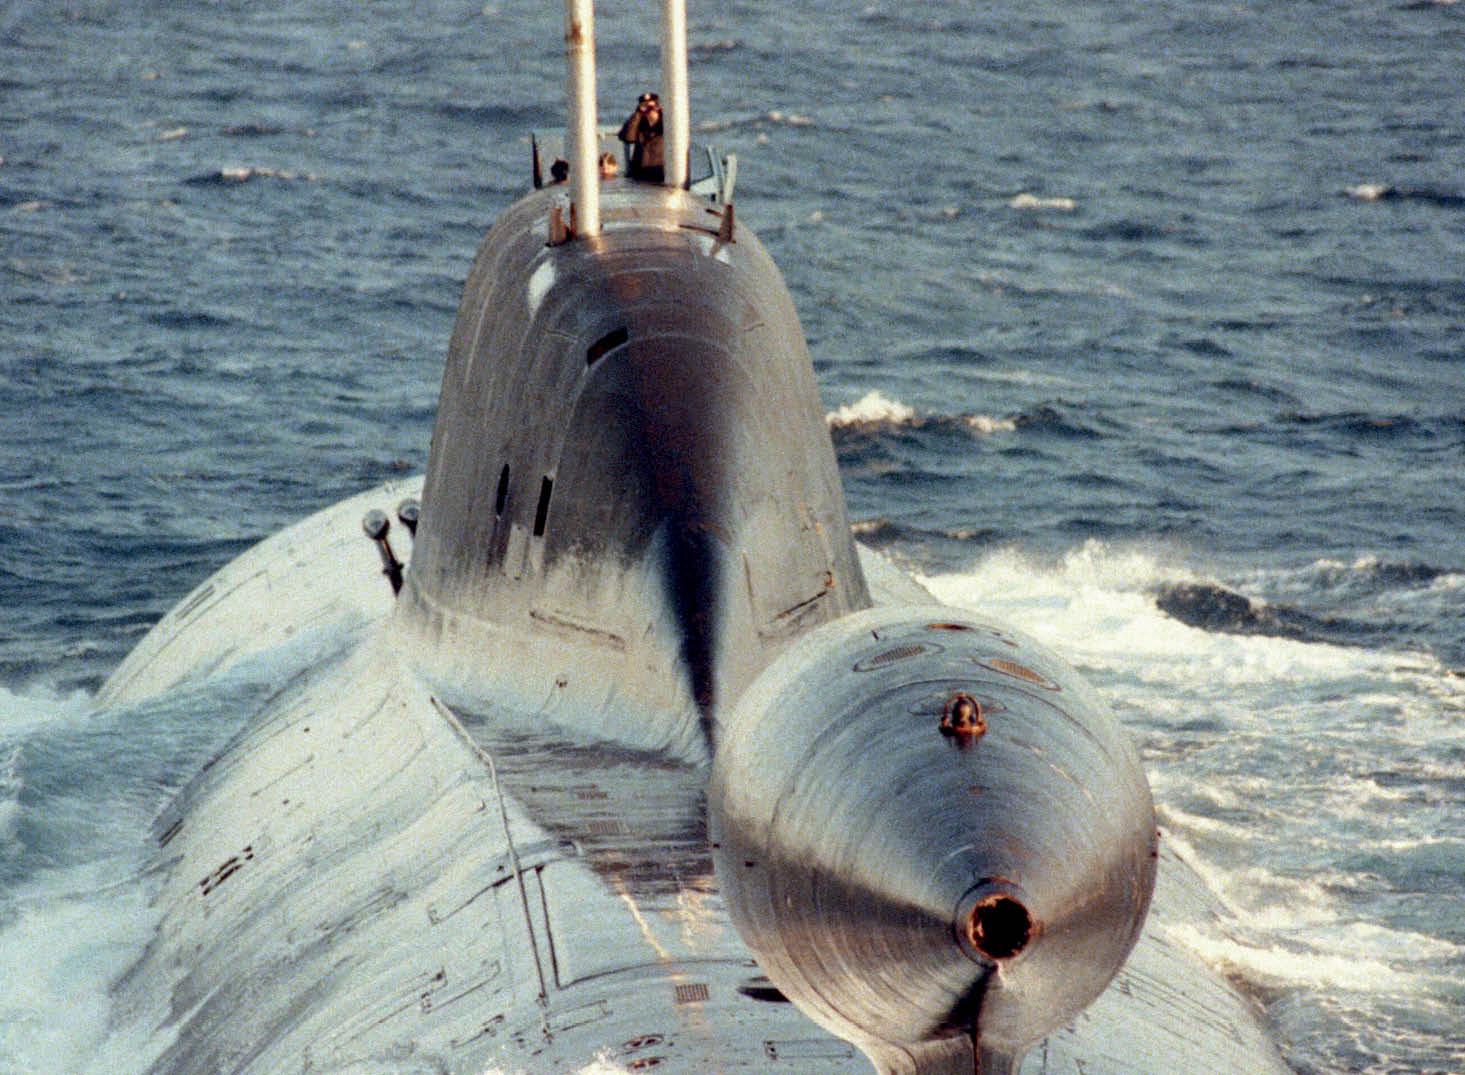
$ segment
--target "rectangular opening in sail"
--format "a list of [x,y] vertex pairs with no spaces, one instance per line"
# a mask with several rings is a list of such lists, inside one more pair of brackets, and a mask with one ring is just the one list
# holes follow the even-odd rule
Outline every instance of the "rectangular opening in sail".
[[534,537],[542,537],[544,533],[553,485],[553,479],[546,475],[542,481],[539,499],[534,524],[533,531]]
[[607,353],[624,344],[628,341],[628,331],[624,326],[614,330],[592,343],[586,353],[587,366],[591,366]]

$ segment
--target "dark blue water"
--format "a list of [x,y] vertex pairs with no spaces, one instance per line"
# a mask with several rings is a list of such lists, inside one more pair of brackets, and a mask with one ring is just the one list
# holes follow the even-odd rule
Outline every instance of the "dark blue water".
[[[1465,10],[1450,3],[1025,4],[692,3],[694,122],[740,161],[739,210],[782,265],[810,336],[853,513],[865,538],[922,573],[939,593],[1008,618],[1066,650],[1110,698],[1142,743],[1169,837],[1188,851],[1234,912],[1228,928],[1180,938],[1256,995],[1299,1072],[1465,1072],[1465,368]],[[228,730],[206,719],[220,697],[177,699],[137,713],[92,713],[87,697],[155,619],[205,575],[262,536],[341,496],[424,467],[441,366],[461,284],[481,231],[527,184],[528,132],[561,123],[560,6],[509,0],[494,4],[292,4],[282,13],[243,3],[11,4],[0,15],[0,749],[0,1071],[80,1069],[106,1022],[105,986],[141,944],[139,851],[148,818]],[[622,0],[598,6],[603,119],[614,122],[657,70],[650,13]]]

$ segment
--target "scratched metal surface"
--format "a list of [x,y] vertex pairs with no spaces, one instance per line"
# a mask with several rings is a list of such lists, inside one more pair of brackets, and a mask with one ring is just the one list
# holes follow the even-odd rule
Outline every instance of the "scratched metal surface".
[[[329,664],[304,647],[289,666],[265,665],[276,682],[245,695],[252,712],[240,737],[156,823],[166,924],[119,995],[119,1026],[164,1027],[152,1045],[152,1071],[347,1071],[372,1062],[396,1071],[572,1071],[602,1056],[623,1067],[658,1057],[665,1071],[870,1071],[868,1062],[778,999],[737,938],[710,880],[700,768],[668,756],[567,742],[535,710],[459,714],[460,735],[395,660],[401,645],[383,600],[360,613],[368,641]],[[1161,876],[1150,924],[1116,982],[1071,1026],[1034,1047],[1022,1065],[1023,1075],[1198,1071],[1219,1057],[1230,1070],[1279,1071],[1249,1003],[1168,939],[1173,931],[1222,916],[1189,867],[1162,846]],[[307,582],[314,572],[358,574],[373,591],[388,592],[358,525],[363,506],[391,507],[411,485],[389,485],[349,500],[277,535],[199,589],[222,595],[208,605],[212,629],[191,650],[194,665],[162,665],[156,687],[227,663],[246,669],[252,657],[226,651],[231,639],[260,616],[258,590],[225,584],[242,576],[269,593],[294,595],[298,616],[335,598]],[[865,569],[879,595],[911,599],[923,592],[868,552]],[[139,653],[172,652],[194,621],[170,615]],[[539,945],[551,996],[542,1007],[530,931]],[[499,788],[515,844],[511,855],[498,805]],[[146,679],[132,676],[129,697],[138,706]],[[240,1004],[256,1012],[247,1022],[232,1017]],[[526,879],[520,894],[515,858]]]
[[[190,596],[144,645],[111,694],[131,698],[240,658],[238,635],[273,615],[264,645],[331,615],[356,624],[337,660],[300,664],[173,806],[156,832],[167,869],[158,937],[128,981],[135,1019],[172,1030],[153,1071],[325,1070],[367,1064],[566,1070],[619,1048],[629,1066],[754,1071],[771,1064],[867,1068],[868,1061],[805,1018],[858,1040],[881,1072],[943,1072],[973,1063],[964,1030],[975,1018],[995,1066],[1065,1022],[1106,983],[1131,943],[1149,893],[1153,818],[1136,757],[1051,659],[998,632],[931,621],[934,611],[848,614],[870,602],[798,321],[778,273],[750,231],[728,244],[695,227],[699,206],[678,194],[625,188],[608,208],[608,232],[591,246],[545,246],[548,196],[532,196],[510,211],[483,243],[459,311],[407,583],[399,602],[341,597],[342,576],[374,551],[354,533],[367,498],[355,497],[265,543]],[[907,717],[915,698],[879,693],[860,720],[819,730],[890,673],[895,651],[921,665],[950,646],[886,644],[913,615],[942,634],[975,631],[1003,653],[940,672],[970,685],[997,722],[1019,713],[1043,747],[993,734],[990,797],[920,822],[924,805],[955,800],[928,780],[943,767],[889,740],[888,701]],[[767,893],[709,853],[706,789],[714,746],[723,788],[745,797],[734,818],[784,800],[790,785],[855,787],[855,795],[798,795],[787,826],[724,835],[765,864]],[[1009,904],[1032,901],[1034,942],[1005,955],[961,949],[972,880],[1010,886]],[[1102,1023],[1095,1036],[1045,1042],[1041,1064],[1087,1063],[1120,1037]],[[837,955],[816,951],[829,930],[849,943]],[[917,929],[903,909],[936,901]],[[803,736],[835,749],[805,758]],[[726,715],[750,682],[757,700]],[[828,853],[859,867],[825,869]],[[1208,1063],[1204,1034],[1191,1054]]]
[[[511,659],[521,671],[514,689],[527,699],[555,695],[581,732],[692,757],[705,755],[717,705],[737,695],[773,654],[810,627],[868,604],[837,467],[800,325],[781,275],[751,229],[739,225],[733,242],[718,241],[705,204],[679,192],[621,182],[608,184],[603,205],[605,232],[593,242],[546,246],[552,190],[529,196],[502,215],[484,239],[466,284],[448,356],[413,565],[404,593],[402,618],[426,639],[421,657],[469,708],[503,690],[483,672]],[[527,616],[536,630],[525,636],[515,626]]]
[[[649,795],[645,763],[627,758],[559,767],[548,745],[491,742],[496,757],[524,750],[497,772],[394,657],[391,638],[380,634],[340,661],[305,663],[274,690],[237,740],[196,778],[154,828],[163,880],[156,897],[163,926],[119,992],[119,1012],[156,1034],[148,1069],[155,1072],[399,1071],[571,1071],[608,1057],[631,1068],[813,1072],[869,1069],[853,1048],[822,1033],[792,1008],[748,987],[758,976],[707,888],[706,859],[687,846],[699,823],[681,790]],[[676,834],[660,869],[643,852],[667,833]],[[607,802],[617,805],[617,826],[605,826]],[[356,524],[342,512],[337,534]],[[677,766],[658,765],[659,776],[675,776]],[[247,594],[235,612],[249,616]]]
[[[1103,990],[1135,942],[1154,883],[1155,820],[1136,750],[1082,679],[1051,652],[1020,634],[938,604],[866,610],[823,627],[771,665],[726,719],[709,792],[718,866],[733,917],[773,978],[798,998],[823,1025],[880,1050],[918,1050],[926,1040],[970,1025],[988,1052],[1011,1056],[1068,1022]],[[977,714],[975,730],[964,734],[949,726],[951,704],[964,699]]]

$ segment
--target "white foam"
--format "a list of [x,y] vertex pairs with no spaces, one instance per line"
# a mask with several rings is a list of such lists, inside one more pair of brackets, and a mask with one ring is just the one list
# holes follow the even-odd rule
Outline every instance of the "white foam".
[[1070,197],[1054,196],[1044,197],[1022,192],[1011,199],[1008,204],[1010,208],[1022,211],[1047,211],[1072,212],[1076,210],[1076,201]]
[[855,403],[839,407],[826,415],[826,420],[831,427],[839,428],[851,426],[881,424],[903,424],[912,421],[916,415],[914,409],[903,402],[889,399],[877,390],[872,390]]
[[[87,694],[60,695],[43,689],[21,695],[0,689],[0,850],[12,877],[0,898],[0,1072],[36,1075],[110,1074],[144,1069],[156,1050],[147,1031],[113,1034],[111,986],[139,956],[158,923],[143,876],[146,825],[160,790],[155,761],[189,754],[190,735],[217,738],[228,733],[197,717],[208,708],[181,703],[181,713],[157,706],[132,723],[113,710],[96,710]],[[96,767],[75,761],[77,751]]]
[[1255,839],[1255,834],[1248,825],[1181,809],[1172,804],[1157,804],[1157,814],[1160,821],[1167,829],[1203,834],[1213,840],[1224,840],[1243,847]]
[[1431,581],[1429,589],[1438,592],[1453,593],[1465,587],[1465,574],[1457,573],[1447,573],[1436,577]]
[[[109,985],[138,956],[157,923],[157,913],[149,907],[143,886],[133,881],[89,892],[90,870],[77,873],[75,891],[65,896],[42,894],[21,896],[14,917],[0,931],[0,980],[6,984],[0,995],[0,1070],[24,1071],[33,1075],[70,1075],[94,1065],[108,1033],[111,1008]],[[128,1043],[121,1066],[110,1065],[111,1070],[131,1070],[137,1063],[137,1043]],[[66,886],[65,878],[47,877],[47,886]]]
[[779,110],[770,110],[764,114],[764,119],[771,123],[786,125],[792,127],[807,127],[812,126],[814,122],[811,117],[797,113],[785,113]]
[[919,579],[941,600],[1004,619],[1063,653],[1068,659],[1088,669],[1119,673],[1127,677],[1215,695],[1217,689],[1353,678],[1363,673],[1384,675],[1398,668],[1401,657],[1354,648],[1265,636],[1220,634],[1187,625],[1160,611],[1151,594],[1160,583],[1186,577],[1190,572],[1182,565],[1165,565],[1151,549],[1116,547],[1091,540],[1054,563],[1046,563],[1015,550],[999,550],[967,572]]
[[1330,953],[1278,945],[1257,946],[1182,923],[1166,931],[1173,940],[1189,949],[1206,962],[1265,988],[1305,987],[1365,992],[1408,993],[1419,985],[1412,975],[1398,971],[1387,960],[1370,958],[1351,952]]
[[220,181],[227,182],[241,183],[260,178],[278,179],[287,181],[302,180],[313,183],[317,178],[314,174],[294,172],[267,167],[245,166],[227,166],[219,169],[217,177]]
[[0,851],[9,854],[14,848],[21,810],[20,797],[23,785],[19,764],[21,751],[19,745],[6,746],[0,745]]
[[32,694],[18,694],[0,687],[0,851],[8,853],[20,850],[15,843],[23,809],[21,799],[25,784],[22,769],[24,741],[39,732],[81,719],[89,712],[90,696],[82,692],[61,696],[43,688]]
[[998,418],[982,415],[967,416],[964,420],[968,427],[975,432],[982,435],[990,435],[1000,432],[1011,432],[1017,428],[1016,420],[1012,418]]
[[42,686],[24,693],[15,693],[0,686],[0,743],[16,742],[46,727],[83,718],[91,712],[93,696],[83,690],[61,695],[50,688]]
[[1345,192],[1347,196],[1356,200],[1367,201],[1376,201],[1384,199],[1396,191],[1393,185],[1384,183],[1362,183],[1347,188]]
[[[864,427],[880,425],[900,426],[920,423],[916,410],[902,401],[890,399],[878,390],[872,390],[853,404],[844,405],[826,414],[826,422],[833,428]],[[1002,418],[986,415],[966,415],[959,419],[974,435],[984,436],[1016,430],[1017,426],[1015,418]]]

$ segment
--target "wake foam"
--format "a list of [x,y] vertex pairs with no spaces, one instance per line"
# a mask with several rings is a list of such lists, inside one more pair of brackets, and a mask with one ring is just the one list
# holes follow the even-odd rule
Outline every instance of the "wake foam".
[[152,1033],[167,1013],[117,1023],[111,987],[142,954],[162,915],[151,906],[149,826],[182,781],[192,776],[301,662],[320,658],[320,637],[242,662],[204,685],[184,686],[134,705],[97,708],[89,694],[16,693],[0,688],[0,984],[0,1072],[30,1075],[114,1075],[146,1069],[172,1032]]
[[983,436],[1016,430],[1019,422],[1013,418],[1000,418],[986,415],[924,416],[902,401],[889,399],[878,390],[872,390],[852,404],[844,405],[826,414],[826,421],[832,430],[878,431],[882,429],[939,427],[953,425],[960,426],[975,435]]
[[260,180],[267,180],[315,182],[318,177],[309,173],[301,173],[261,166],[228,166],[212,171],[191,176],[184,180],[186,184],[194,186],[232,186]]
[[1070,213],[1078,208],[1074,199],[1061,196],[1037,196],[1024,191],[1013,197],[1008,204],[1010,208],[1021,211],[1052,211]]
[[1405,666],[1430,671],[1438,664],[1424,655],[1375,652],[1339,643],[1262,634],[1214,632],[1170,615],[1161,607],[1156,594],[1220,587],[1196,576],[1186,564],[1164,562],[1155,550],[1117,547],[1092,539],[1055,560],[1035,557],[1013,549],[997,550],[968,572],[919,578],[941,600],[1004,618],[1084,667],[1179,689],[1188,695],[1199,689],[1294,682],[1325,683],[1369,672],[1385,675]]
[[[0,1071],[45,1075],[74,1075],[95,1061],[108,1030],[111,981],[143,948],[157,921],[143,886],[137,883],[138,841],[125,820],[105,830],[91,848],[57,847],[57,838],[84,838],[90,829],[75,801],[90,794],[76,787],[87,775],[68,772],[51,761],[87,735],[94,716],[89,695],[18,694],[0,688],[0,879],[0,1039]],[[112,1071],[134,1070],[135,1059],[111,1067]],[[111,782],[111,773],[90,773],[99,782]]]
[[1353,185],[1345,189],[1344,193],[1349,199],[1365,202],[1393,201],[1397,200],[1422,202],[1445,208],[1465,208],[1465,194],[1436,188],[1417,187],[1380,182],[1370,182]]
[[877,390],[872,390],[855,403],[839,407],[825,416],[830,427],[841,428],[853,426],[894,425],[908,424],[915,419],[915,410],[905,403],[889,399]]
[[159,920],[142,886],[128,883],[97,890],[90,870],[44,877],[42,886],[19,894],[0,927],[0,979],[6,983],[0,1002],[0,1070],[42,1075],[71,1075],[83,1071],[130,1071],[138,1068],[136,1043],[129,1043],[124,1057],[113,1056],[101,1067],[112,1007],[108,988],[117,973],[141,952]]

